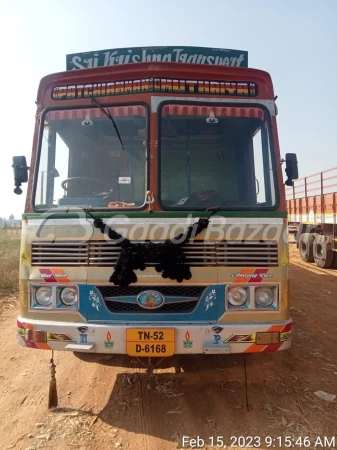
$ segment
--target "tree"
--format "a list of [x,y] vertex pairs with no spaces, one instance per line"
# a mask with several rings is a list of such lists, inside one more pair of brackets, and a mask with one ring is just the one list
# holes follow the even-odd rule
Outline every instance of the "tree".
[[13,221],[15,218],[16,217],[12,214],[10,214],[9,219],[9,221]]

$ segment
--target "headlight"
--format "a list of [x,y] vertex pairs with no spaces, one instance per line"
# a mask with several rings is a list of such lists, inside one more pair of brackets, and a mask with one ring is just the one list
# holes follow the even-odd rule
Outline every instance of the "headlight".
[[77,292],[75,288],[73,287],[67,287],[63,288],[60,295],[60,299],[63,304],[67,306],[71,306],[75,304],[77,301]]
[[240,287],[233,287],[235,288],[230,288],[228,292],[228,302],[233,306],[241,306],[245,304],[247,300],[247,292],[244,288]]
[[51,287],[40,287],[36,289],[35,294],[35,299],[38,304],[45,307],[50,306],[52,302],[52,291]]
[[255,304],[261,307],[269,307],[274,301],[274,291],[272,288],[268,287],[260,287],[255,290]]

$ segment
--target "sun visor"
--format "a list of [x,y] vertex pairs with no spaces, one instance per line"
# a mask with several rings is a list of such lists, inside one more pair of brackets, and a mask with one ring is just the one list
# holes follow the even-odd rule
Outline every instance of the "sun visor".
[[208,117],[213,115],[217,117],[231,117],[256,118],[264,121],[264,111],[259,108],[217,107],[212,106],[178,105],[167,105],[162,108],[162,116],[197,116]]

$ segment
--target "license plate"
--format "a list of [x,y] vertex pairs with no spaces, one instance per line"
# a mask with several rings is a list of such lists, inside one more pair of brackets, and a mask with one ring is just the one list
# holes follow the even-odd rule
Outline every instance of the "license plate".
[[126,351],[129,356],[136,356],[140,357],[145,356],[149,357],[153,356],[164,357],[168,357],[174,355],[175,347],[175,329],[158,329],[150,328],[152,329],[134,328],[128,328],[126,331]]

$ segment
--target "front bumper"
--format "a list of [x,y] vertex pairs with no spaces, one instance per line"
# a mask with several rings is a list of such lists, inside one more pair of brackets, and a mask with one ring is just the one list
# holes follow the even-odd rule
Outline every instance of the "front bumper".
[[175,328],[174,354],[218,354],[264,352],[273,352],[287,349],[291,346],[292,326],[292,321],[261,323],[237,323],[229,324],[225,323],[209,324],[151,324],[118,325],[110,324],[102,324],[29,320],[19,317],[17,321],[18,343],[23,346],[39,349],[96,353],[127,354],[126,335],[126,328],[141,328],[146,330],[171,328]]

